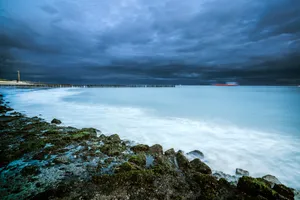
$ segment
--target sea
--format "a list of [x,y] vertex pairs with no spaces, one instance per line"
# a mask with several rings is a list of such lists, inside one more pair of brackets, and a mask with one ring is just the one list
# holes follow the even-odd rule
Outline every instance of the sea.
[[300,186],[300,87],[250,86],[224,87],[210,86],[178,86],[173,88],[75,88],[33,89],[0,88],[0,92],[5,95],[5,98],[14,109],[29,116],[39,116],[49,122],[54,118],[60,119],[65,126],[71,126],[79,128],[92,127],[99,129],[104,134],[108,135],[117,133],[123,139],[150,145],[161,144],[165,150],[172,148],[186,152],[194,150],[199,150],[205,154],[204,161],[214,170],[234,175],[236,168],[241,168],[249,171],[251,176],[260,177],[269,174],[276,176],[282,183],[299,190]]

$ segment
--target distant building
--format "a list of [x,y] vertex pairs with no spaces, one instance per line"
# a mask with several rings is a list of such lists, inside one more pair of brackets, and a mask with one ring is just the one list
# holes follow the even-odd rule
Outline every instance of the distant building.
[[17,82],[20,82],[21,80],[20,75],[20,71],[18,69],[17,73],[18,72]]

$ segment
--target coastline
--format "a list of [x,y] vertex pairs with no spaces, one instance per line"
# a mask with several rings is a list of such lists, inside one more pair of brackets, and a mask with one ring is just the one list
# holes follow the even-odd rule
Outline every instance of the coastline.
[[[80,197],[87,199],[200,199],[293,199],[292,190],[283,185],[262,179],[244,176],[237,181],[236,177],[229,177],[220,172],[218,179],[216,174],[212,175],[212,170],[201,159],[203,155],[197,151],[192,152],[195,156],[194,161],[189,161],[181,151],[176,152],[171,149],[164,152],[161,146],[157,144],[150,147],[142,144],[134,146],[127,141],[122,141],[117,134],[109,136],[105,136],[99,131],[93,128],[81,129],[60,126],[48,123],[37,117],[30,118],[14,111],[3,101],[3,97],[0,93],[1,115],[0,119],[1,135],[1,161],[0,166],[1,180],[1,189],[4,199],[47,199],[48,197],[70,199]],[[247,175],[245,171],[240,174]]]

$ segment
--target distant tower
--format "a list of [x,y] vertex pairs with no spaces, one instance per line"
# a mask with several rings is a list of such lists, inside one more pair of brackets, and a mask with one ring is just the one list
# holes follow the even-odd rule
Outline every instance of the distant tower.
[[18,69],[17,73],[18,71],[18,77],[17,82],[20,82],[21,81],[20,76],[20,71]]

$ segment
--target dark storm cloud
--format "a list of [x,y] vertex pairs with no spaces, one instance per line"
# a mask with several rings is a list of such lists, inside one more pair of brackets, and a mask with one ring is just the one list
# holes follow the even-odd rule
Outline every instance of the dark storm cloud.
[[36,81],[87,83],[171,83],[198,84],[214,82],[235,80],[243,83],[275,84],[279,82],[283,84],[296,84],[300,79],[299,67],[300,59],[300,0],[235,0],[231,1],[223,0],[189,0],[185,1],[177,0],[104,0],[100,1],[96,0],[34,0],[30,1],[16,0],[3,0],[2,7],[0,38],[0,69],[1,77],[14,78],[16,70],[20,69],[24,78]]

